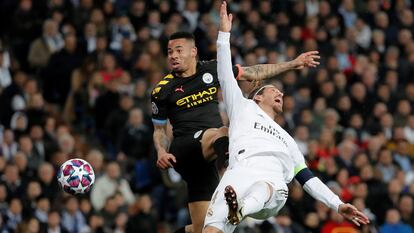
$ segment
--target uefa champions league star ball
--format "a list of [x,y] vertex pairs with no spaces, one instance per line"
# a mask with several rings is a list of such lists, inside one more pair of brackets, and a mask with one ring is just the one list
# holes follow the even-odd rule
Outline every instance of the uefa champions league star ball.
[[91,188],[94,183],[95,179],[95,174],[91,165],[86,161],[82,159],[77,158],[71,159],[62,164],[57,174],[57,178],[60,185],[65,192],[75,195],[76,194],[83,194],[88,192]]

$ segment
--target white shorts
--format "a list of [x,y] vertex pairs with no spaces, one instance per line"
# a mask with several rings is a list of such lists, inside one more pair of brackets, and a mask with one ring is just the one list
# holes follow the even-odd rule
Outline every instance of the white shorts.
[[224,190],[227,185],[230,185],[234,188],[239,199],[244,196],[250,186],[260,181],[270,184],[274,189],[273,194],[269,201],[265,204],[264,209],[257,213],[248,216],[257,219],[266,219],[277,214],[277,213],[284,205],[287,199],[285,195],[281,195],[278,190],[288,191],[287,185],[283,181],[281,177],[281,172],[274,172],[281,170],[277,169],[277,164],[270,166],[262,156],[259,157],[253,156],[240,161],[225,172],[221,180],[212,197],[206,216],[204,226],[212,226],[221,230],[225,233],[230,233],[234,231],[236,227],[228,222],[227,218],[228,212],[228,207],[225,200],[224,194]]

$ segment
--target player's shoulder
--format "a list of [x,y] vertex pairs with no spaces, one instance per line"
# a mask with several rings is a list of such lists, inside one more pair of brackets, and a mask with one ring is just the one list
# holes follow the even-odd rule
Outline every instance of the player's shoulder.
[[215,59],[211,60],[206,60],[200,61],[198,62],[200,67],[213,67],[217,66],[217,60],[213,60]]
[[167,93],[169,88],[173,82],[174,82],[175,78],[173,74],[170,73],[168,74],[156,84],[151,93],[152,97],[156,99],[160,98],[165,95],[163,94],[166,93]]
[[200,61],[198,62],[197,71],[200,74],[209,73],[214,75],[212,76],[216,76],[213,74],[217,73],[217,61],[215,60],[203,60],[205,61]]

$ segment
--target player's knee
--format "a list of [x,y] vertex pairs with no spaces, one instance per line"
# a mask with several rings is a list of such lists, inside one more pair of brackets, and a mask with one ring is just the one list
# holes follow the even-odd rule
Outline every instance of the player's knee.
[[274,188],[272,184],[266,181],[259,181],[255,183],[249,188],[252,190],[254,190],[267,193],[269,197],[270,198],[271,198],[273,194],[273,190]]
[[194,233],[193,225],[189,225],[185,226],[185,232],[188,233]]
[[203,233],[218,233],[223,232],[214,227],[208,226],[207,226],[203,229]]
[[228,138],[228,127],[224,126],[223,127],[217,128],[215,131],[214,135],[211,139],[211,143],[213,144],[219,139],[224,138]]
[[225,137],[223,136],[228,136],[228,127],[224,126],[219,128],[218,128],[216,136],[216,138]]
[[270,199],[273,195],[273,187],[270,183],[266,182],[265,181],[269,194]]
[[198,233],[202,232],[204,223],[204,219],[200,221],[193,221],[192,226],[192,228],[193,232]]

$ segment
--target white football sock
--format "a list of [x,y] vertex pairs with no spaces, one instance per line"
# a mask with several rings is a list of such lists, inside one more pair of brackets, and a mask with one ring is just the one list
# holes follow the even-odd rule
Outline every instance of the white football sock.
[[250,187],[246,193],[241,199],[242,205],[242,209],[241,211],[243,216],[245,216],[256,213],[260,211],[264,208],[265,203],[269,200],[271,194],[269,189],[269,185],[265,182],[261,181],[262,182],[257,182],[251,186]]

